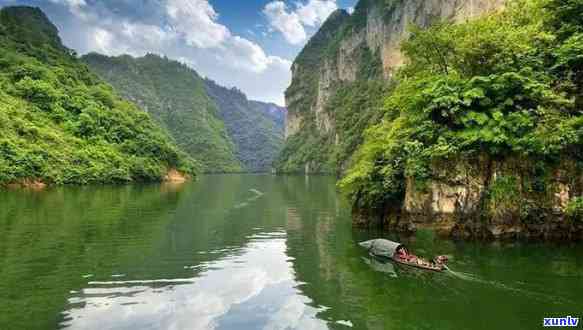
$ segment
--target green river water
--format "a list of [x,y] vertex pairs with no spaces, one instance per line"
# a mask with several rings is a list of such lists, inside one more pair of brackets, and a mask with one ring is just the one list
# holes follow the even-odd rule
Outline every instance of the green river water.
[[[267,175],[218,175],[201,177],[198,181],[179,185],[162,185],[53,188],[43,192],[21,191],[0,191],[0,329],[377,329],[542,329],[543,317],[583,317],[583,244],[454,242],[437,238],[430,230],[420,231],[412,238],[400,238],[381,232],[352,229],[348,204],[337,194],[332,177],[279,177]],[[398,239],[421,256],[449,255],[451,272],[429,273],[372,259],[356,244],[360,241],[378,237]]]

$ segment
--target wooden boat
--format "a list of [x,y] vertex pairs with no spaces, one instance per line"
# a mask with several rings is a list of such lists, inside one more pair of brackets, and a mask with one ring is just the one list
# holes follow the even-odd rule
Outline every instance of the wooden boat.
[[376,256],[387,258],[397,263],[426,270],[440,272],[446,269],[447,256],[437,256],[431,261],[419,257],[409,252],[403,244],[384,239],[372,239],[374,240],[365,241],[358,244],[363,247],[367,248],[368,252]]

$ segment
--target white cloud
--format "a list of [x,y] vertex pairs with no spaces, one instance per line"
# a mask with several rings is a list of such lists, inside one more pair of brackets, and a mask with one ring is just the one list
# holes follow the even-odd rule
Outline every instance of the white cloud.
[[169,17],[172,28],[176,30],[179,34],[183,35],[189,45],[201,48],[208,48],[217,47],[230,37],[230,31],[223,25],[217,23],[218,15],[207,0],[168,0],[166,6],[167,13]]
[[260,46],[246,39],[236,36],[234,36],[227,42],[224,48],[224,56],[222,59],[226,64],[230,64],[242,70],[248,70],[255,73],[262,73],[270,66],[275,65],[287,68],[291,67],[291,62],[275,56],[268,56]]
[[121,22],[121,34],[129,39],[133,40],[142,44],[153,45],[159,45],[168,40],[175,38],[175,35],[171,32],[167,30],[163,29],[158,26],[139,23],[134,23],[127,21]]
[[348,7],[347,10],[347,12],[351,15],[354,13],[355,9],[354,7]]
[[273,1],[266,5],[263,11],[269,21],[270,27],[282,33],[287,41],[292,44],[299,44],[307,38],[306,32],[297,13],[293,12],[288,12],[288,9],[286,5],[283,1]]
[[337,5],[335,0],[309,0],[308,4],[301,4],[298,6],[297,13],[302,23],[308,26],[314,27],[318,25],[323,23],[328,17],[331,13],[338,9]]
[[69,10],[72,14],[80,18],[84,18],[84,16],[83,7],[87,6],[87,3],[83,0],[48,0],[51,2],[57,4],[65,5]]
[[236,86],[252,99],[273,102],[284,105],[284,91],[291,80],[290,61],[267,53],[259,44],[235,34],[218,21],[219,15],[207,0],[161,0],[157,7],[149,8],[154,14],[155,19],[145,19],[138,15],[116,10],[117,6],[107,6],[105,2],[100,3],[81,0],[49,0],[53,3],[59,4],[72,14],[67,17],[68,21],[60,25],[61,35],[66,44],[82,54],[94,51],[112,56],[127,54],[134,56],[142,56],[148,53],[155,53],[179,60],[196,70],[200,75],[208,77],[227,87]]
[[66,5],[70,7],[78,7],[85,6],[86,4],[85,0],[51,0],[49,1],[55,3],[59,4],[63,4]]
[[308,0],[308,3],[295,2],[295,10],[291,10],[284,2],[279,0],[270,2],[264,7],[263,12],[267,18],[271,29],[279,31],[289,43],[295,45],[300,44],[307,39],[307,33],[305,27],[316,27],[323,23],[331,13],[338,8],[335,0]]
[[94,33],[93,36],[93,41],[97,50],[101,52],[108,52],[111,47],[112,42],[113,38],[112,34],[106,30],[101,28],[96,28]]

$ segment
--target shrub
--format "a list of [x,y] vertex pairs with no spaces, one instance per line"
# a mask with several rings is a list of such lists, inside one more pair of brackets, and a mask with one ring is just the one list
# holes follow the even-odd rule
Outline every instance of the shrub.
[[570,218],[576,221],[583,222],[583,197],[574,197],[568,202],[565,213]]
[[[580,68],[580,18],[583,13],[580,0],[562,1],[517,0],[509,3],[505,10],[459,24],[441,22],[427,29],[413,28],[409,39],[401,45],[408,62],[396,76],[396,88],[386,91],[383,121],[367,128],[364,141],[355,154],[353,164],[339,184],[352,198],[355,205],[364,203],[373,207],[382,205],[388,201],[402,202],[405,176],[422,182],[431,177],[430,165],[433,161],[480,155],[503,160],[510,156],[526,158],[544,166],[554,163],[563,156],[576,158],[583,145],[583,117],[577,100],[581,89]],[[520,204],[518,181],[512,177],[500,177],[490,186],[489,199],[495,206],[492,212],[517,211]],[[555,10],[572,25],[569,29],[562,29],[558,20],[550,19]],[[544,190],[544,186],[538,185],[531,189]]]
[[[53,36],[41,35],[49,32],[34,26],[19,25],[22,17],[5,18],[11,15],[18,15],[19,11],[10,11],[9,7],[0,9],[0,31],[10,31],[14,29],[3,29],[8,23],[20,33],[0,34],[0,185],[25,179],[36,178],[55,184],[119,183],[135,180],[160,180],[167,169],[178,164],[186,171],[195,171],[191,159],[181,153],[162,129],[157,126],[149,115],[142,112],[135,106],[121,100],[111,87],[99,79],[65,48],[60,44],[55,31]],[[132,163],[138,157],[147,165],[138,171]],[[130,144],[134,148],[123,148]]]

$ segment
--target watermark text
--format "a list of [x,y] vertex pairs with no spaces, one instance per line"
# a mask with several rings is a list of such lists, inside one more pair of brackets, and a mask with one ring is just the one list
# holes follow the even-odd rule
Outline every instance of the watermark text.
[[543,319],[543,326],[546,327],[577,327],[579,324],[579,318],[576,318],[569,316],[565,317],[548,317]]

